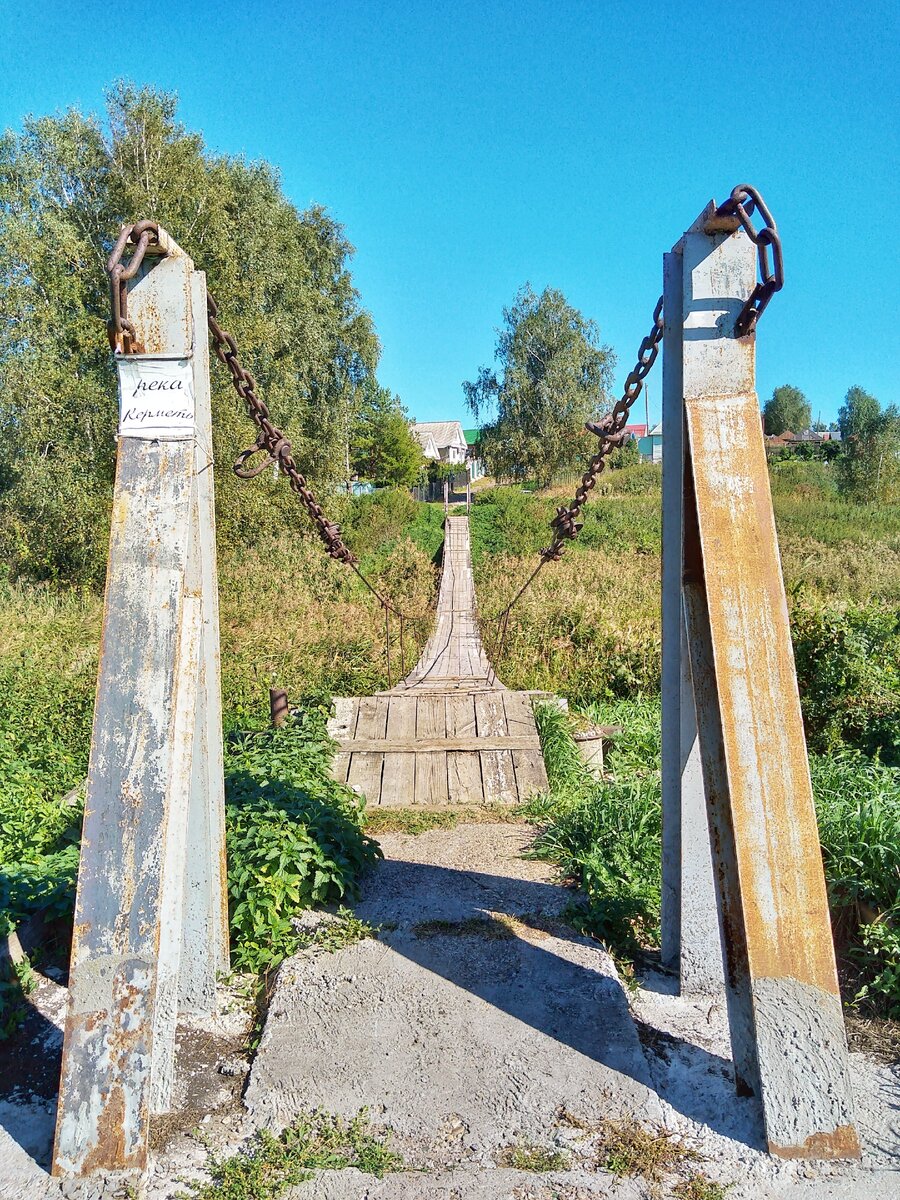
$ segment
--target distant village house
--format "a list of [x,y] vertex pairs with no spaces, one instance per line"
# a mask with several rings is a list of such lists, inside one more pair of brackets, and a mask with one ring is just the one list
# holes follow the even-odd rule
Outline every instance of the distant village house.
[[657,463],[662,462],[662,424],[658,423],[652,427],[643,422],[639,424],[629,424],[625,426],[625,433],[636,440],[642,461]]
[[429,460],[467,468],[470,480],[474,481],[485,473],[478,452],[479,430],[463,430],[460,421],[414,422],[411,426],[411,433],[421,447],[425,457]]
[[450,464],[461,464],[465,462],[467,453],[467,443],[460,421],[455,421],[414,423],[411,427],[412,435],[420,445],[426,458]]

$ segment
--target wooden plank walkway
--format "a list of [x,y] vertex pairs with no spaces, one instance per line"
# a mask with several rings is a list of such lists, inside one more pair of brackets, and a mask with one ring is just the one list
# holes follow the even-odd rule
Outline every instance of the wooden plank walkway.
[[477,623],[467,517],[446,518],[444,558],[435,629],[413,671],[392,690],[372,697],[339,698],[328,730],[339,745],[332,770],[336,778],[362,792],[370,805],[386,807],[504,804],[520,803],[548,786],[529,693],[511,692],[498,681],[483,648]]

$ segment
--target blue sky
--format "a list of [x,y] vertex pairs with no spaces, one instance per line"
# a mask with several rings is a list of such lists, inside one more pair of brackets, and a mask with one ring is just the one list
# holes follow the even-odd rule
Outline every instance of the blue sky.
[[[784,237],[786,285],[760,322],[757,387],[763,400],[777,384],[792,383],[806,392],[816,415],[832,420],[849,385],[861,384],[885,402],[898,401],[897,119],[900,7],[897,3],[661,4],[518,0],[476,3],[352,2],[137,4],[5,0],[0,8],[0,125],[19,127],[23,114],[101,108],[103,88],[119,75],[179,92],[182,119],[218,151],[268,159],[280,168],[286,192],[298,206],[323,202],[344,225],[357,250],[354,275],[383,341],[380,381],[398,392],[418,420],[466,417],[460,384],[491,358],[501,310],[522,283],[557,286],[598,325],[619,356],[618,385],[624,380],[661,288],[661,258],[711,197],[721,200],[740,181],[760,187]],[[659,413],[660,380],[651,376],[651,417]]]

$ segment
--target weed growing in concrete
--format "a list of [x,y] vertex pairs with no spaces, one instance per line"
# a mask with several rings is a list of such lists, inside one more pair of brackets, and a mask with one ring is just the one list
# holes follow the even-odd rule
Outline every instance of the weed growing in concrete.
[[675,1200],[725,1200],[726,1194],[730,1189],[731,1185],[724,1185],[710,1179],[702,1172],[696,1172],[680,1182],[673,1188],[672,1195]]
[[222,1159],[211,1156],[207,1167],[211,1182],[190,1184],[188,1195],[196,1200],[278,1200],[288,1188],[313,1178],[313,1172],[354,1167],[379,1179],[390,1172],[402,1169],[403,1159],[370,1129],[366,1109],[347,1123],[337,1116],[324,1113],[302,1114],[277,1137],[265,1129],[259,1132],[247,1147],[233,1156]]
[[348,909],[342,906],[334,916],[323,914],[327,919],[308,930],[302,928],[298,929],[298,949],[319,949],[328,953],[332,953],[367,939],[377,939],[380,929],[357,917]]
[[562,1152],[526,1142],[515,1144],[504,1149],[498,1157],[499,1165],[530,1172],[541,1173],[564,1170],[569,1166],[569,1157]]
[[702,1158],[696,1150],[675,1140],[671,1134],[658,1128],[647,1128],[632,1117],[620,1121],[606,1120],[598,1127],[597,1166],[619,1177],[638,1176],[655,1183],[675,1169]]

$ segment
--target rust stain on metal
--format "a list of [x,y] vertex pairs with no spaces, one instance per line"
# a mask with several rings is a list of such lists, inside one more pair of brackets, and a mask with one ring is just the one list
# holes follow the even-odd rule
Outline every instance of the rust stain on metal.
[[709,609],[734,823],[741,829],[737,847],[750,971],[754,976],[788,976],[838,995],[837,976],[784,592],[756,397],[752,396],[687,398],[686,406]]
[[801,1146],[782,1146],[770,1141],[767,1145],[769,1153],[784,1159],[800,1159],[855,1160],[861,1158],[861,1148],[856,1131],[852,1125],[844,1125],[828,1133],[816,1133],[807,1138]]

